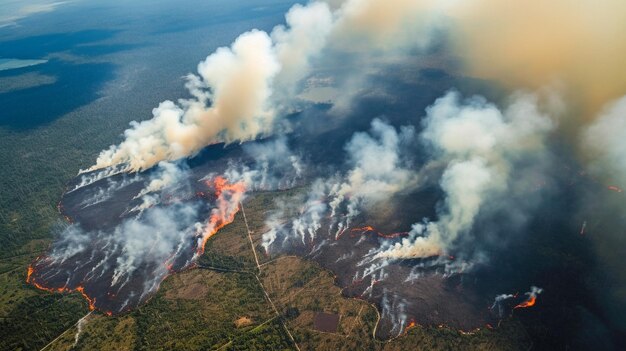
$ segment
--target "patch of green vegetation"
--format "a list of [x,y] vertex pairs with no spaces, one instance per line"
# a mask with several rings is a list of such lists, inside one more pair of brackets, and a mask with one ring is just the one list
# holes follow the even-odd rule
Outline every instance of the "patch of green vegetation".
[[[53,235],[56,224],[63,220],[58,213],[57,205],[65,188],[66,182],[75,176],[78,170],[91,164],[98,152],[117,139],[133,115],[142,115],[138,113],[114,113],[110,110],[105,118],[78,110],[67,116],[33,130],[19,131],[0,128],[0,218],[0,350],[37,350],[51,341],[86,314],[87,305],[83,298],[74,294],[69,296],[39,291],[24,282],[28,265],[37,256],[44,253]],[[150,112],[150,106],[143,104],[136,109]]]
[[87,313],[88,309],[87,302],[78,294],[51,294],[43,292],[24,298],[14,307],[6,317],[0,320],[0,350],[24,350],[39,349],[71,327],[79,319]]
[[256,323],[272,318],[272,313],[256,280],[252,275],[235,273],[219,273],[202,270],[196,270],[182,274],[194,275],[198,274],[203,275],[208,285],[206,293],[196,299],[179,298],[168,293],[173,287],[174,280],[168,278],[156,296],[145,305],[132,313],[137,323],[137,336],[135,350],[175,349],[196,350],[203,350],[222,345],[244,333],[246,329],[236,329],[233,322],[241,316],[248,316]]
[[204,253],[197,262],[200,266],[206,266],[228,270],[245,271],[254,271],[256,265],[249,241],[243,215],[240,210],[236,215],[233,222],[225,226],[206,243]]
[[308,282],[314,278],[319,275],[322,270],[320,266],[316,264],[309,264],[303,268],[296,274],[290,277],[291,282],[293,287],[302,287]]
[[257,350],[259,351],[270,350],[294,350],[293,344],[286,334],[284,329],[279,321],[275,319],[268,323],[260,326],[240,336],[222,349],[226,350],[239,351]]
[[234,270],[243,271],[249,269],[254,266],[254,262],[253,262],[248,259],[243,257],[223,255],[210,249],[202,255],[198,261],[199,266],[205,266],[223,269],[228,270]]

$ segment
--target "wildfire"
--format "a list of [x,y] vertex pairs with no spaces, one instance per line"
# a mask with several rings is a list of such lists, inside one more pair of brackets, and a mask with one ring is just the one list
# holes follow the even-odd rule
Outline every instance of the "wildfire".
[[41,290],[52,292],[56,292],[60,293],[64,292],[68,292],[72,291],[68,289],[64,286],[65,287],[55,288],[49,288],[42,285],[33,280],[32,275],[34,273],[34,269],[32,265],[32,263],[28,268],[26,282],[32,285]]
[[[57,288],[52,288],[46,287],[38,283],[32,279],[32,273],[35,271],[31,264],[28,268],[26,282],[32,285],[41,290],[57,293],[70,293],[75,291],[81,294],[87,301],[89,306],[89,310],[93,311],[95,309],[95,305],[96,299],[91,297],[85,292],[84,287],[79,285],[74,289],[70,289],[65,286]],[[105,312],[106,314],[111,315],[111,312]]]
[[514,307],[514,309],[521,308],[526,308],[534,306],[536,303],[538,294],[542,293],[543,291],[544,290],[535,286],[532,286],[530,292],[524,293],[528,296],[527,300],[520,303]]
[[534,306],[536,302],[536,296],[530,296],[527,300],[519,304],[514,307],[515,309],[520,308],[526,308]]
[[200,256],[204,252],[204,248],[207,241],[211,237],[226,225],[233,222],[236,214],[240,208],[240,203],[245,193],[246,189],[244,182],[229,183],[228,180],[221,176],[217,176],[212,180],[207,181],[207,185],[215,189],[215,193],[217,206],[211,213],[210,217],[197,252]]
[[[206,199],[215,199],[215,203],[201,236],[197,242],[196,255],[201,255],[204,251],[205,245],[208,239],[229,223],[233,222],[236,214],[240,209],[240,204],[245,194],[246,188],[244,182],[230,182],[225,178],[221,176],[217,176],[206,182],[211,191],[206,192],[200,191],[195,193],[195,197]],[[49,286],[45,280],[39,276],[38,272],[40,268],[47,267],[47,258],[39,256],[27,269],[26,282],[41,290],[56,293],[69,293],[76,292],[82,295],[88,303],[89,310],[95,310],[97,305],[102,312],[107,315],[113,315],[113,311],[102,310],[100,306],[105,299],[115,299],[115,294],[107,293],[108,297],[97,303],[92,290],[88,293],[82,283],[79,285],[66,283],[64,286]],[[172,255],[163,263],[169,274],[177,270],[176,255]],[[171,196],[164,200],[175,202],[181,201],[181,197]],[[59,203],[58,207],[60,212],[63,208]],[[71,223],[71,218],[65,218]]]
[[27,272],[26,282],[29,283],[30,283],[31,276],[34,270],[32,266],[33,265],[29,265]]
[[416,326],[416,322],[413,320],[411,320],[407,326],[404,331],[405,334],[412,328]]
[[75,289],[88,301],[90,311],[95,309],[95,305],[96,299],[94,298],[92,298],[85,293],[84,288],[85,287],[79,286]]
[[353,228],[352,227],[351,232],[364,232],[375,231],[373,227],[371,226],[363,226],[365,227],[361,227]]
[[380,237],[387,238],[396,238],[402,236],[408,235],[408,232],[400,232],[390,233],[388,234],[380,232],[376,230],[371,226],[363,226],[365,227],[361,227],[353,228],[349,231],[353,233],[365,234],[363,233],[373,232]]

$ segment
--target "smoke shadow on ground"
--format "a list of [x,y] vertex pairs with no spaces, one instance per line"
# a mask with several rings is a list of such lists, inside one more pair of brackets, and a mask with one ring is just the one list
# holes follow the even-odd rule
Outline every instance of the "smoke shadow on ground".
[[[51,58],[48,62],[34,66],[0,72],[0,78],[7,77],[18,78],[25,73],[35,73],[56,78],[56,83],[7,92],[0,94],[0,103],[3,107],[3,111],[0,115],[0,125],[18,131],[24,131],[44,125],[99,98],[101,90],[105,84],[115,78],[116,65],[104,62],[70,62]],[[0,58],[40,59],[56,53],[67,53],[85,58],[93,59],[102,56],[135,49],[146,44],[97,44],[102,41],[114,38],[120,30],[86,30],[74,32],[46,34],[0,42]]]
[[113,38],[120,30],[105,30],[99,29],[97,30],[86,30],[74,32],[59,33],[55,33],[33,36],[0,42],[0,57],[26,59],[41,58],[51,53],[66,51],[71,50],[81,45],[109,39]]
[[37,67],[19,69],[8,71],[0,77],[10,74],[19,74],[29,72],[37,72],[41,74],[53,76],[57,78],[55,83],[15,91],[11,91],[0,94],[0,105],[4,107],[0,117],[0,126],[7,127],[13,130],[22,131],[33,129],[51,122],[64,115],[99,98],[101,90],[105,83],[115,78],[115,65],[108,63],[98,63],[72,64],[57,60],[52,60]]

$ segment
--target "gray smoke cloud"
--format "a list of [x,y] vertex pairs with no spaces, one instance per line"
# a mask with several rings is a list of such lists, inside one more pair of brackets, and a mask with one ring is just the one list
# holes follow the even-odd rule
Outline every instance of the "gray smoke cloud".
[[155,168],[155,172],[150,175],[148,184],[132,199],[141,199],[142,202],[136,206],[128,210],[128,212],[141,212],[151,207],[158,205],[166,195],[171,195],[182,190],[190,191],[187,180],[189,168],[183,163],[176,164],[171,162],[161,161]]
[[622,184],[626,184],[626,138],[626,96],[607,105],[591,125],[589,125],[583,132],[582,138],[584,147],[588,154],[590,169],[595,175],[614,180]]
[[[623,229],[626,224],[623,214],[626,209],[623,197],[626,186],[626,96],[606,105],[594,121],[582,130],[581,139],[582,150],[587,161],[587,171],[596,180],[602,184],[602,188],[586,195],[583,212],[591,225],[585,227],[586,231],[593,235],[587,235],[595,253],[598,265],[597,272],[600,276],[608,277],[612,289],[596,288],[603,308],[609,319],[623,331],[626,330],[626,301],[623,297],[623,292],[626,288],[626,277],[623,260],[626,250],[624,243]],[[614,191],[600,191],[607,188]]]
[[[420,138],[423,150],[430,154],[430,161],[416,170],[409,156],[416,151],[410,147],[417,137],[413,128],[404,126],[398,130],[378,119],[373,120],[369,133],[356,132],[345,147],[348,170],[340,174],[314,182],[308,197],[291,198],[285,203],[281,203],[277,212],[270,216],[266,224],[270,229],[264,236],[263,246],[268,250],[276,243],[278,248],[293,244],[288,238],[298,238],[297,242],[312,242],[325,223],[328,227],[328,238],[336,239],[352,226],[353,220],[363,211],[391,199],[395,193],[418,190],[427,174],[432,175],[434,169],[442,169],[439,184],[445,195],[434,221],[425,219],[414,224],[408,235],[400,240],[383,240],[381,247],[363,260],[370,265],[375,259],[404,259],[443,256],[444,260],[436,260],[430,263],[445,266],[447,272],[466,270],[472,266],[472,262],[464,260],[447,261],[450,251],[477,240],[471,229],[480,215],[500,211],[517,212],[514,216],[523,222],[523,208],[515,201],[522,196],[532,203],[532,193],[537,192],[535,180],[542,182],[547,166],[548,152],[545,141],[556,126],[556,120],[540,109],[537,95],[520,93],[513,96],[506,108],[502,109],[478,96],[463,100],[458,92],[449,92],[428,108]],[[486,260],[479,253],[470,259],[474,262]],[[511,176],[515,173],[529,175],[520,179]],[[289,210],[290,204],[299,204],[296,210]]]
[[[174,265],[179,269],[190,264],[196,238],[202,234],[205,225],[201,219],[199,203],[178,203],[167,208],[157,207],[148,208],[138,216],[125,219],[112,230],[85,230],[78,224],[68,225],[61,233],[49,253],[35,262],[33,277],[28,277],[38,285],[58,289],[81,289],[91,297],[91,303],[107,311],[118,312],[142,302],[155,291]],[[106,300],[116,296],[120,298],[113,303]]]
[[545,151],[545,139],[555,126],[555,122],[539,110],[536,97],[532,95],[517,95],[508,107],[502,111],[479,96],[463,102],[458,93],[452,92],[439,99],[428,109],[421,138],[434,150],[435,161],[446,165],[439,183],[446,196],[436,221],[427,221],[414,224],[410,236],[385,248],[376,256],[380,258],[422,258],[447,254],[460,241],[473,241],[471,230],[478,214],[487,206],[493,207],[513,205],[501,200],[503,193],[516,188],[512,183],[517,181],[511,177],[517,162],[529,157],[540,157]]
[[281,136],[276,139],[253,143],[243,145],[244,153],[253,160],[253,165],[247,165],[237,160],[231,161],[229,167],[225,172],[225,176],[232,181],[240,181],[245,183],[248,190],[262,190],[266,191],[273,190],[282,190],[294,187],[304,176],[306,167],[300,156],[292,152],[290,148],[286,137]]
[[[153,112],[152,119],[133,123],[124,133],[124,141],[101,152],[95,164],[87,172],[117,165],[124,171],[138,171],[148,169],[161,161],[174,160],[190,156],[211,143],[243,141],[272,133],[277,117],[294,108],[305,79],[311,75],[313,61],[321,56],[335,58],[338,52],[356,49],[355,43],[363,44],[357,57],[376,52],[404,49],[419,46],[414,42],[416,30],[404,35],[406,29],[419,21],[421,6],[413,6],[413,1],[349,0],[333,10],[325,2],[315,1],[304,6],[295,4],[285,16],[286,24],[275,27],[270,33],[254,30],[242,34],[228,47],[219,48],[198,65],[198,75],[188,75],[186,86],[193,98],[162,102]],[[351,75],[363,75],[367,72],[355,71]],[[346,81],[359,80],[353,77]]]
[[149,172],[119,175],[101,179],[100,175],[84,174],[77,182],[77,201],[87,198],[88,205],[102,211],[95,220],[89,218],[86,225],[80,221],[66,225],[59,230],[58,236],[49,253],[37,259],[32,266],[28,281],[44,288],[59,290],[79,290],[89,298],[92,305],[105,311],[117,313],[138,305],[154,293],[167,275],[192,265],[203,252],[205,242],[222,227],[232,221],[249,190],[274,190],[294,187],[304,170],[300,157],[291,152],[284,137],[245,146],[242,159],[231,163],[223,172],[202,177],[202,172],[188,166],[186,162],[161,162]]
[[492,311],[496,309],[497,308],[498,317],[503,318],[505,313],[505,309],[503,305],[503,302],[507,300],[515,297],[515,295],[511,294],[500,294],[495,297],[494,302],[490,308]]
[[408,302],[407,300],[389,291],[385,288],[383,292],[383,296],[381,302],[381,318],[382,318],[390,322],[392,326],[390,333],[391,334],[399,335],[403,333],[408,323],[408,317],[406,313]]
[[341,181],[330,182],[329,197],[330,216],[333,220],[330,230],[334,232],[335,239],[351,226],[353,218],[360,213],[362,208],[370,208],[376,204],[387,200],[397,192],[417,187],[419,183],[419,175],[411,169],[410,161],[406,157],[408,145],[414,140],[415,132],[412,127],[403,127],[398,130],[379,119],[374,119],[371,124],[371,130],[367,133],[355,133],[345,147],[347,155],[347,163],[351,167]]
[[271,229],[263,235],[263,245],[267,250],[275,243],[281,243],[281,246],[290,243],[289,238],[296,238],[303,244],[313,241],[322,227],[322,219],[329,219],[328,235],[335,239],[349,229],[354,219],[365,208],[369,208],[387,200],[397,192],[417,188],[420,184],[419,174],[411,169],[412,163],[408,153],[408,146],[415,140],[415,130],[410,127],[395,128],[379,119],[374,119],[368,132],[356,132],[345,146],[347,172],[323,179],[318,179],[313,182],[307,195],[298,197],[279,203],[278,210],[269,217],[265,224]]

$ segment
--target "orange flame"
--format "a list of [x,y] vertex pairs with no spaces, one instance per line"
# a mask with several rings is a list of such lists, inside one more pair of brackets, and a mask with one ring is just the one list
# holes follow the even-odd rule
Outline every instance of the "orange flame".
[[30,284],[31,276],[34,270],[32,266],[33,265],[29,265],[27,272],[26,282]]
[[361,227],[353,228],[352,227],[351,232],[362,232],[375,231],[373,227],[371,226],[363,226],[365,227]]
[[215,188],[215,194],[217,198],[217,208],[213,210],[209,219],[208,224],[203,235],[201,244],[198,248],[198,254],[202,255],[207,241],[211,237],[226,225],[233,222],[236,214],[240,208],[240,203],[246,190],[244,182],[229,183],[223,176],[218,176],[211,180],[206,182],[208,186]]
[[[32,279],[32,273],[35,271],[31,264],[28,268],[26,282],[32,285],[41,290],[57,293],[68,293],[77,292],[81,294],[87,301],[89,306],[89,310],[95,310],[95,305],[96,299],[89,296],[87,294],[84,290],[84,287],[80,285],[74,289],[70,289],[65,286],[57,288],[52,288],[46,287],[38,283]],[[112,312],[106,312],[105,313],[109,314]]]
[[89,297],[85,292],[83,287],[82,286],[78,286],[76,289],[88,302],[90,311],[95,309],[95,303],[96,299],[94,298]]
[[416,326],[416,322],[413,320],[411,320],[405,329],[404,331],[405,335],[410,329],[415,327]]
[[[224,177],[218,176],[211,181],[207,181],[207,185],[215,189],[217,208],[213,209],[209,219],[208,224],[202,237],[202,241],[197,250],[198,254],[202,254],[206,243],[208,239],[226,225],[234,221],[235,216],[240,208],[240,203],[245,193],[246,188],[244,182],[229,183]],[[35,281],[32,275],[35,271],[32,263],[27,270],[26,282],[41,290],[58,293],[65,293],[78,292],[87,300],[90,310],[95,310],[96,298],[89,296],[85,291],[84,287],[80,285],[73,289],[66,287],[52,288],[44,286]],[[171,273],[174,268],[170,258],[163,263]],[[204,192],[197,192],[195,196],[205,198],[209,196]],[[110,311],[101,311],[109,316],[114,314]],[[72,219],[66,216],[64,216],[67,221],[72,223]],[[59,203],[57,207],[61,211],[63,206]],[[39,261],[39,257],[34,261]]]
[[387,238],[395,238],[406,235],[409,233],[407,232],[400,232],[390,233],[388,234],[380,232],[376,230],[371,226],[368,225],[368,226],[352,228],[350,231],[353,233],[358,233],[362,234],[364,233],[373,232],[380,237]]
[[536,302],[536,296],[530,296],[527,300],[515,306],[514,309],[521,308],[526,308],[534,306]]

